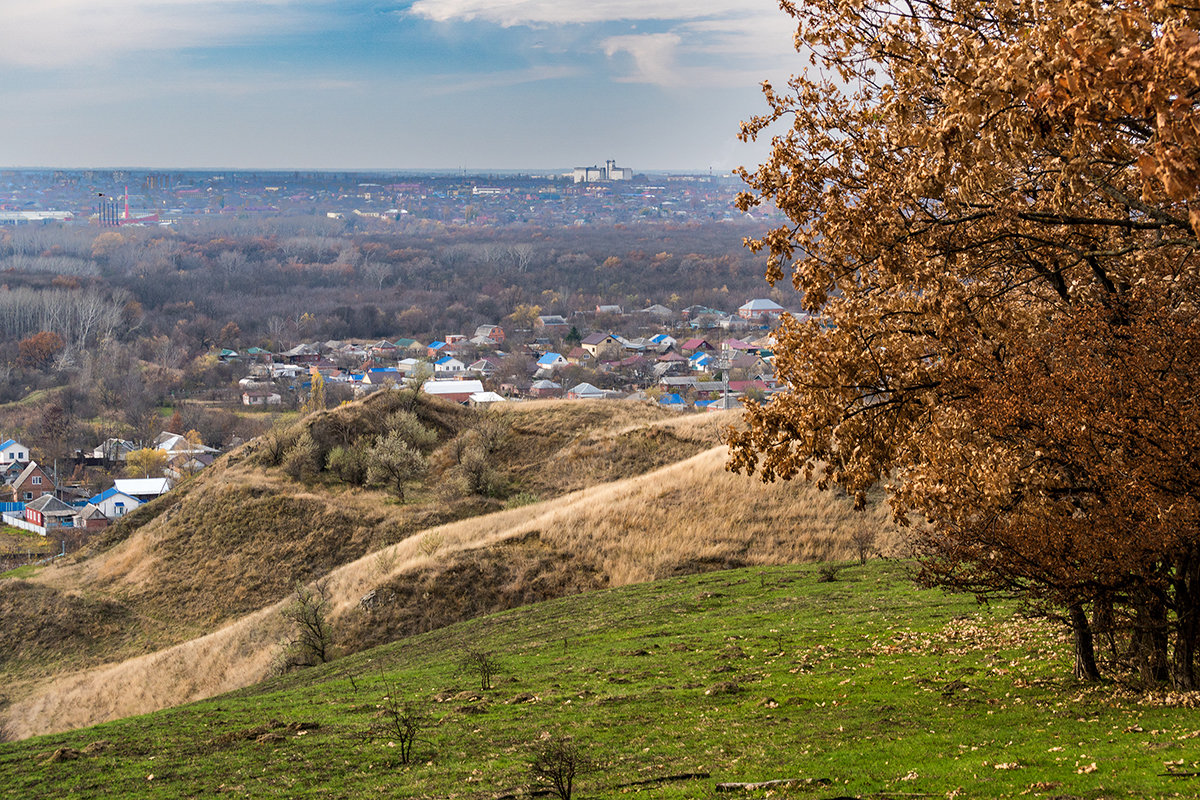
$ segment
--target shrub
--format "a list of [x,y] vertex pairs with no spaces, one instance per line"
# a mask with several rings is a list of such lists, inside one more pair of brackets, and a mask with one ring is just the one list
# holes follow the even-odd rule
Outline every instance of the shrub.
[[290,629],[277,665],[277,672],[282,673],[327,662],[332,658],[333,635],[329,619],[331,596],[327,581],[322,578],[310,586],[298,585],[289,604],[280,613]]
[[295,480],[307,482],[314,480],[319,474],[324,464],[324,459],[318,447],[306,430],[299,436],[283,458],[282,465],[286,473]]
[[551,792],[561,800],[571,800],[576,777],[592,770],[593,764],[574,742],[566,738],[555,737],[538,744],[529,770],[534,783],[540,785],[549,785]]
[[413,411],[403,409],[390,414],[385,424],[388,431],[396,433],[407,443],[415,449],[426,450],[437,442],[437,435],[436,431],[424,425]]
[[429,721],[428,713],[424,704],[413,701],[400,701],[398,686],[384,679],[384,686],[386,693],[383,699],[384,724],[386,732],[394,738],[399,751],[401,764],[409,764],[412,758],[415,744],[419,741],[419,734]]
[[492,678],[500,671],[501,667],[499,662],[492,652],[471,648],[464,653],[459,662],[460,668],[464,671],[472,673],[478,677],[481,691],[486,691],[492,689]]
[[327,458],[327,468],[341,480],[355,486],[364,486],[367,480],[369,462],[367,456],[367,448],[364,441],[360,440],[351,445],[344,447],[334,447],[330,452]]
[[817,581],[821,583],[828,582],[834,582],[838,580],[838,575],[843,567],[836,565],[826,565],[819,567]]

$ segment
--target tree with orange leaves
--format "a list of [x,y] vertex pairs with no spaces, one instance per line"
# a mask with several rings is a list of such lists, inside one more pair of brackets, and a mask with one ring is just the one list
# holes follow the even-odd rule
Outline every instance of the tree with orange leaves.
[[53,331],[40,331],[21,340],[18,344],[19,361],[21,365],[37,369],[42,369],[49,366],[57,355],[64,349],[65,343],[62,337]]
[[1011,595],[1063,611],[1075,634],[1077,676],[1098,678],[1091,635],[1099,625],[1129,634],[1129,651],[1146,677],[1196,688],[1195,655],[1200,626],[1200,418],[1194,387],[1200,386],[1200,124],[1200,9],[1131,0],[1104,3],[1049,0],[884,3],[815,0],[780,5],[797,23],[796,43],[811,65],[782,91],[763,85],[770,111],[743,124],[745,139],[776,133],[768,160],[742,176],[752,188],[738,199],[742,209],[774,202],[789,221],[748,245],[767,252],[767,280],[792,279],[809,317],[785,320],[777,334],[776,369],[788,390],[768,405],[748,403],[746,431],[730,431],[731,467],[770,480],[800,476],[857,493],[886,480],[897,519],[910,523],[926,580],[990,596]]

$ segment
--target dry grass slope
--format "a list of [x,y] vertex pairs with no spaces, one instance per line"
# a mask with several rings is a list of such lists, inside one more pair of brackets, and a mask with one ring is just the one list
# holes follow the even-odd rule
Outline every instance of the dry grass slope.
[[[720,446],[645,475],[584,489],[564,497],[435,527],[364,556],[329,573],[340,647],[355,649],[452,621],[536,600],[599,587],[650,580],[669,575],[731,566],[849,558],[856,552],[850,535],[861,528],[879,532],[878,546],[886,552],[899,544],[885,507],[876,502],[864,513],[853,512],[848,498],[819,493],[804,484],[766,485],[724,472],[725,451]],[[245,617],[212,634],[124,663],[80,672],[52,682],[10,706],[5,715],[9,730],[20,736],[67,729],[197,699],[256,682],[266,675],[281,635],[277,605]],[[690,424],[713,425],[711,419],[673,420],[674,435],[687,435]],[[358,601],[375,590],[376,606],[367,612]]]

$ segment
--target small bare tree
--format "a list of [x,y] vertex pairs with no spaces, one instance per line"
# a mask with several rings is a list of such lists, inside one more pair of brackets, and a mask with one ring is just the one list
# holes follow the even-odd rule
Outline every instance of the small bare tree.
[[860,564],[865,564],[869,554],[874,547],[876,540],[876,531],[866,521],[862,521],[854,530],[851,535],[851,540],[856,549]]
[[401,764],[407,764],[411,761],[415,744],[419,739],[420,732],[430,721],[424,704],[413,701],[402,701],[399,696],[399,687],[385,678],[383,682],[386,693],[383,699],[383,707],[386,729],[395,739],[399,750]]
[[535,784],[542,785],[548,784],[552,793],[562,800],[571,800],[575,781],[578,776],[590,771],[594,765],[572,740],[561,737],[555,737],[540,743],[535,752],[535,756],[530,768],[530,774]]
[[500,664],[492,652],[470,648],[465,651],[459,663],[461,668],[465,671],[473,673],[478,677],[482,692],[492,689],[492,679],[500,670]]
[[332,657],[333,634],[328,617],[331,596],[327,580],[321,579],[310,585],[298,585],[290,602],[280,613],[290,628],[278,666],[278,671],[282,673],[303,667],[313,666],[330,661]]

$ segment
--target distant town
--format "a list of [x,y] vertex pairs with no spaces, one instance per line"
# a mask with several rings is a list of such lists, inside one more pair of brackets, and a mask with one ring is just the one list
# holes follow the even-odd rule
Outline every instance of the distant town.
[[609,159],[603,166],[587,166],[561,172],[473,174],[425,174],[349,172],[260,172],[109,170],[0,170],[0,223],[14,224],[50,220],[118,227],[128,225],[173,225],[205,217],[283,217],[295,215],[323,215],[352,224],[426,222],[473,226],[603,224],[669,220],[682,221],[729,220],[738,214],[730,201],[743,184],[731,174],[640,174]]

